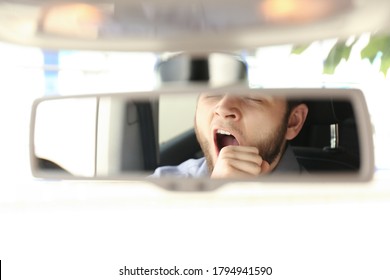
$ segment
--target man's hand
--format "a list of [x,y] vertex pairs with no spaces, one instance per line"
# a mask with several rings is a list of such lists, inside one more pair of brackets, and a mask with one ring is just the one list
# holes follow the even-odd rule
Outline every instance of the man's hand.
[[268,162],[264,161],[260,155],[258,150],[256,147],[236,146],[227,146],[222,148],[216,162],[212,173],[211,178],[245,177],[252,176],[256,176],[270,172],[270,166]]

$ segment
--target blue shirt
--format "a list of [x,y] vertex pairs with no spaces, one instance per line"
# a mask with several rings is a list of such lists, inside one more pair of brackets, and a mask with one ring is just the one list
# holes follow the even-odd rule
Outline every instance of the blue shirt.
[[[206,160],[203,156],[202,158],[196,159],[190,159],[184,162],[177,166],[165,166],[157,168],[151,177],[160,177],[169,176],[189,178],[194,177],[205,177],[210,176]],[[299,164],[290,146],[287,146],[286,150],[278,164],[272,173],[300,173],[304,170]]]

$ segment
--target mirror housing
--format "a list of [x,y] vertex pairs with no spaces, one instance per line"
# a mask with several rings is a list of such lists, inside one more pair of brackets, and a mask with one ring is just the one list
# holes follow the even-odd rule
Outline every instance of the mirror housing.
[[[157,91],[146,93],[141,93],[42,98],[35,101],[32,109],[30,144],[31,167],[33,175],[40,178],[71,179],[126,180],[146,180],[157,184],[165,189],[176,190],[210,190],[227,183],[237,181],[238,178],[224,179],[211,179],[206,176],[198,178],[180,178],[172,176],[155,178],[151,175],[156,167],[163,165],[176,165],[185,159],[177,149],[195,154],[199,149],[193,130],[174,136],[175,141],[159,142],[159,130],[164,126],[158,120],[158,112],[163,110],[158,106],[164,98],[170,97],[184,106],[184,100],[191,100],[192,106],[196,106],[197,95],[201,92],[216,95],[224,95],[228,93],[237,96],[264,96],[281,97],[305,102],[310,109],[305,125],[312,127],[324,126],[326,137],[315,130],[302,132],[290,143],[300,164],[304,166],[307,172],[298,175],[290,173],[239,179],[241,181],[256,182],[261,181],[274,182],[296,182],[340,181],[357,182],[371,180],[374,172],[373,143],[372,128],[365,100],[361,91],[356,89],[250,89],[242,87],[233,89],[195,89],[177,92]],[[61,168],[54,158],[47,158],[40,150],[43,146],[46,150],[50,145],[64,139],[66,145],[71,142],[68,135],[73,135],[76,127],[78,131],[88,135],[78,139],[90,139],[93,143],[84,143],[84,147],[88,147],[90,159],[88,172],[84,173],[69,172],[70,168]],[[62,123],[58,119],[66,119],[60,130],[67,126],[71,130],[62,134],[52,128]],[[322,147],[308,144],[308,136],[322,142]],[[55,150],[62,149],[68,154],[74,152],[72,148],[59,145]],[[83,122],[76,118],[77,110],[83,115]],[[42,138],[51,140],[45,144],[40,144]],[[83,123],[89,123],[90,129],[82,128]],[[174,107],[168,104],[166,109],[171,112]],[[79,163],[78,159],[73,158],[68,162]],[[89,107],[90,116],[86,117],[86,107]],[[57,108],[55,104],[62,104],[62,111]],[[164,128],[173,128],[171,121]],[[79,159],[84,157],[79,152],[75,152]],[[342,134],[347,134],[349,138],[341,138]],[[49,119],[49,125],[41,125]],[[187,144],[181,148],[178,143]],[[53,140],[52,136],[56,136],[58,141]],[[71,118],[74,122],[69,125]],[[86,148],[80,148],[85,152]]]

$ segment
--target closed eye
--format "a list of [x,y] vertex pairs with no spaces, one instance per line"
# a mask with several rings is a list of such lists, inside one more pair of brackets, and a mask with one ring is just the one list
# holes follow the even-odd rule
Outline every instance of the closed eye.
[[246,100],[258,103],[263,103],[264,101],[265,100],[261,98],[257,98],[247,97]]

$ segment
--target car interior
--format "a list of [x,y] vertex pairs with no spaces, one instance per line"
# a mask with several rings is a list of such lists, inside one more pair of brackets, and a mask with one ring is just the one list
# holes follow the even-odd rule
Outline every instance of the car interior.
[[[96,169],[97,175],[107,175],[137,172],[153,172],[158,166],[177,165],[191,158],[199,158],[203,156],[193,128],[187,130],[163,142],[159,142],[159,123],[158,119],[159,99],[143,100],[125,99],[111,107],[111,115],[107,117],[111,124],[115,122],[118,127],[117,132],[98,124],[98,144]],[[340,98],[300,99],[296,100],[289,98],[293,101],[305,103],[310,109],[304,125],[301,131],[296,138],[289,142],[298,161],[305,171],[312,172],[358,172],[360,167],[360,148],[357,122],[351,100]],[[44,157],[37,155],[32,155],[33,163],[38,169],[49,172],[56,171],[70,171],[54,158]],[[100,111],[104,106],[104,96],[100,101]],[[105,119],[102,113],[98,118]],[[75,134],[69,131],[69,135]]]
[[[360,166],[358,137],[355,116],[351,104],[344,100],[318,101],[309,100],[311,101],[303,101],[309,108],[309,112],[304,126],[298,136],[289,143],[292,147],[298,161],[304,169],[310,172],[358,171]],[[188,159],[203,157],[202,152],[196,138],[195,131],[192,129],[185,132],[160,146],[160,153],[159,166],[173,165],[177,165]]]

